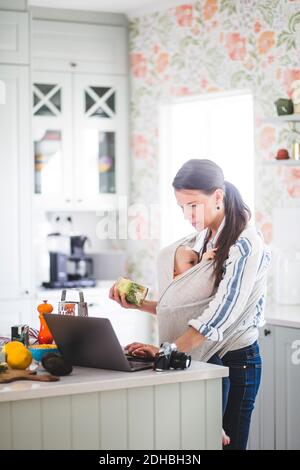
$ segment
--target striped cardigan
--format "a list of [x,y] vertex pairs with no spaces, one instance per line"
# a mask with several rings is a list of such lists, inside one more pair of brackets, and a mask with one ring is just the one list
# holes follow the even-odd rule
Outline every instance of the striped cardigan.
[[194,328],[202,334],[207,340],[201,350],[195,352],[194,357],[198,359],[208,358],[216,352],[223,351],[223,355],[229,350],[238,349],[252,343],[258,337],[257,327],[264,325],[264,309],[266,290],[266,280],[268,268],[270,261],[270,251],[266,245],[260,232],[253,225],[248,225],[231,248],[227,259],[224,265],[224,274],[218,288],[214,291],[213,263],[209,261],[201,262],[173,280],[173,271],[174,255],[177,247],[181,244],[187,244],[195,249],[196,244],[201,251],[200,237],[194,234],[178,241],[161,251],[158,260],[158,276],[160,295],[157,307],[159,336],[160,341],[175,341],[189,326]]

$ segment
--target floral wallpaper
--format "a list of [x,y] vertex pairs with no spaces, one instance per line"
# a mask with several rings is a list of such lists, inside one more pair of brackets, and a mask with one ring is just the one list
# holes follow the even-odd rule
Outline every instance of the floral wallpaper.
[[[130,25],[131,99],[131,145],[132,175],[131,202],[158,202],[158,100],[185,95],[249,88],[253,91],[255,103],[255,171],[256,223],[262,230],[268,243],[272,243],[272,211],[275,206],[300,206],[300,167],[264,164],[273,158],[278,148],[290,148],[291,136],[288,125],[273,125],[265,121],[267,117],[276,115],[274,103],[279,97],[291,96],[291,83],[296,79],[300,79],[300,2],[291,0],[202,0],[188,3],[160,12],[131,20]],[[137,240],[129,248],[129,271],[134,278],[151,286],[155,285],[156,255],[158,251],[158,240]]]

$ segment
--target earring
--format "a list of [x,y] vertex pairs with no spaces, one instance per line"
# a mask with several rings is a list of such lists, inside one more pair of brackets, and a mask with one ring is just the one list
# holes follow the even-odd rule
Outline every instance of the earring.
[[218,206],[215,208],[218,210],[220,210],[220,207]]

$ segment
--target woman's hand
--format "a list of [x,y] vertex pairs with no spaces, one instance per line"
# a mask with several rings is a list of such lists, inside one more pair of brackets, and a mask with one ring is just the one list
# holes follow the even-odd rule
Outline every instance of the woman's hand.
[[130,354],[134,356],[139,356],[143,357],[148,356],[155,357],[159,350],[159,348],[153,345],[136,342],[133,342],[125,346],[125,350],[127,350],[129,354]]
[[144,300],[141,304],[140,306],[130,303],[126,302],[125,294],[119,294],[118,289],[117,291],[116,283],[114,283],[110,289],[109,292],[109,298],[110,298],[120,304],[123,308],[138,309],[141,311],[148,312],[146,313],[156,314],[156,311],[157,301],[152,301]]
[[128,303],[126,300],[125,295],[124,293],[120,294],[119,293],[115,282],[110,289],[109,292],[109,298],[110,298],[118,303],[124,308],[136,309],[140,309],[140,306],[134,305],[136,304]]

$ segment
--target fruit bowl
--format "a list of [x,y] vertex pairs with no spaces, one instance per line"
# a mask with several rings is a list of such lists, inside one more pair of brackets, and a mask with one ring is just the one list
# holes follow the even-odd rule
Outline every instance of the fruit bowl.
[[46,354],[51,353],[59,353],[59,351],[56,345],[54,344],[39,344],[37,345],[33,345],[28,347],[28,348],[32,355],[32,358],[37,362],[41,362],[42,359]]

